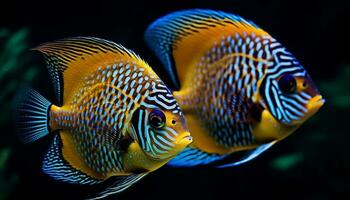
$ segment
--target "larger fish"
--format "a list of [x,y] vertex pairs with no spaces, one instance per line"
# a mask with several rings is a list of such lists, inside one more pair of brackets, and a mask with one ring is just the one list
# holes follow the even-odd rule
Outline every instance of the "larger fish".
[[163,17],[151,24],[145,33],[145,40],[161,60],[171,79],[178,89],[174,95],[185,114],[194,141],[191,146],[169,163],[176,166],[191,166],[207,164],[224,158],[235,151],[250,150],[248,154],[233,162],[228,162],[225,166],[237,165],[249,161],[274,144],[292,133],[324,104],[324,100],[306,71],[296,58],[277,41],[266,32],[253,23],[235,15],[219,11],[196,9],[176,12]]
[[142,60],[133,52],[120,45],[103,39],[84,37],[66,39],[44,44],[34,49],[43,53],[46,59],[57,97],[58,105],[54,105],[35,91],[31,91],[25,102],[20,108],[22,137],[25,142],[32,142],[52,133],[54,138],[50,148],[45,156],[43,164],[43,171],[54,179],[77,184],[92,184],[99,183],[113,176],[117,176],[116,183],[98,196],[100,198],[125,189],[148,173],[157,169],[166,163],[192,142],[184,117],[172,94],[147,63]]

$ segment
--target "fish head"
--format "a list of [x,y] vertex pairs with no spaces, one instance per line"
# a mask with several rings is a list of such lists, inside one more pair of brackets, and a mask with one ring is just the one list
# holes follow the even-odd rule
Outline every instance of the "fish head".
[[[155,98],[150,98],[152,101],[140,106],[134,113],[132,117],[132,121],[130,131],[146,155],[153,159],[162,160],[174,157],[192,142],[192,139],[184,116],[172,95],[168,95],[168,104],[160,103],[157,104]],[[171,106],[170,103],[174,103],[175,106]]]
[[269,112],[274,119],[283,125],[290,127],[298,127],[317,112],[323,105],[325,101],[311,78],[307,72],[291,54],[287,52],[283,56],[280,60],[276,61],[274,65],[269,68],[265,77],[259,89],[263,100],[263,105]]

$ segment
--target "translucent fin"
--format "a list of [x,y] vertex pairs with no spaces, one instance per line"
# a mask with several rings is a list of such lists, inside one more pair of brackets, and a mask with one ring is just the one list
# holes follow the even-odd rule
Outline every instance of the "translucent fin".
[[65,100],[69,100],[84,80],[83,78],[102,65],[104,66],[115,62],[119,60],[127,61],[129,60],[140,63],[140,61],[142,66],[148,65],[133,52],[116,43],[98,38],[88,37],[74,37],[43,44],[33,49],[42,52],[45,56],[49,72],[53,81],[57,98],[60,106]]
[[91,198],[91,200],[96,199],[101,199],[106,197],[112,195],[119,193],[130,187],[132,185],[137,182],[146,175],[148,174],[146,173],[142,173],[144,174],[135,174],[127,176],[121,176],[113,177],[113,179],[116,179],[115,183],[111,186],[107,188],[102,192],[100,193],[95,197]]
[[260,146],[253,150],[248,151],[242,158],[231,163],[222,165],[220,166],[216,166],[219,168],[224,168],[236,166],[243,164],[252,160],[268,149],[274,144],[276,143],[275,141],[267,144],[264,144]]
[[101,181],[95,179],[87,175],[79,170],[74,168],[65,160],[64,159],[62,155],[62,143],[60,138],[59,135],[55,135],[52,143],[46,155],[45,155],[42,168],[44,172],[45,173],[54,179],[57,180],[73,184],[89,184],[89,185],[101,182]]
[[20,140],[25,143],[33,142],[49,134],[48,115],[49,110],[51,105],[52,104],[41,95],[33,89],[29,89],[23,97],[23,100],[18,107],[17,114],[17,123],[19,134]]
[[171,160],[168,163],[169,166],[178,167],[190,167],[202,165],[206,165],[211,163],[222,159],[226,157],[226,155],[213,154],[207,153],[197,149],[193,148],[187,147],[181,153]]
[[[151,24],[146,31],[144,36],[147,43],[162,62],[172,81],[178,88],[181,84],[181,90],[184,85],[185,80],[193,78],[192,73],[194,73],[195,62],[199,60],[215,43],[232,34],[242,34],[254,32],[255,35],[269,35],[253,23],[246,20],[236,15],[231,14],[219,11],[196,9],[192,10],[188,10],[175,12],[160,18]],[[178,76],[180,83],[176,81]]]
[[212,154],[201,151],[197,149],[188,147],[183,151],[176,157],[168,162],[169,167],[170,166],[177,167],[192,167],[196,166],[213,164],[218,161],[228,162],[230,163],[226,164],[220,165],[215,167],[219,168],[223,168],[237,166],[245,163],[252,160],[268,149],[274,144],[276,143],[275,141],[270,143],[262,145],[253,150],[248,151],[244,156],[238,159],[226,161],[223,159],[229,159],[229,154],[227,155]]

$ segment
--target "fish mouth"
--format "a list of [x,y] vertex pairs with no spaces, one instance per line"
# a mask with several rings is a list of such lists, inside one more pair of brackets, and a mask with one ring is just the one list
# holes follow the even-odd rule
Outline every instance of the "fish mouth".
[[185,145],[186,146],[193,142],[193,139],[189,132],[186,132],[184,136],[176,143],[181,146]]
[[312,98],[306,103],[305,107],[307,111],[305,112],[303,116],[301,116],[298,120],[294,120],[292,121],[288,124],[285,124],[291,127],[298,127],[312,116],[322,107],[325,102],[325,100],[321,95],[317,95]]
[[170,150],[165,153],[159,154],[160,155],[155,155],[151,153],[144,150],[143,151],[148,157],[150,160],[155,161],[157,162],[171,159],[175,157],[184,149],[190,144],[193,142],[193,138],[192,137],[188,131],[186,131],[182,133],[179,133],[173,142],[173,145]]
[[304,117],[300,120],[300,123],[302,123],[304,122],[312,116],[324,105],[325,101],[325,100],[321,95],[317,95],[315,96],[309,100],[309,101],[306,105],[307,112]]
[[175,143],[175,152],[179,152],[183,150],[185,148],[194,141],[193,140],[193,139],[189,132],[184,132],[186,133],[182,133],[179,137]]
[[180,136],[174,144],[175,144],[172,151],[165,157],[161,159],[167,159],[176,157],[179,153],[180,152],[190,144],[193,142],[193,139],[189,132],[184,132],[186,133],[180,134],[185,136]]
[[308,106],[306,106],[310,113],[311,111],[312,113],[313,114],[318,111],[320,107],[322,107],[325,102],[325,100],[321,95],[317,95],[310,100],[309,101],[307,105]]

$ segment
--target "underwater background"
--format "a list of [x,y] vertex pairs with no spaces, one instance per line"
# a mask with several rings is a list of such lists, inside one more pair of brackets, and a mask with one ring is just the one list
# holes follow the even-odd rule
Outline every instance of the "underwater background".
[[10,1],[1,3],[0,22],[0,183],[0,200],[29,198],[38,199],[83,199],[102,188],[71,185],[55,181],[44,175],[40,168],[43,156],[52,140],[48,137],[30,145],[22,145],[16,137],[13,115],[18,93],[24,88],[33,87],[50,100],[55,101],[52,87],[43,57],[30,49],[42,43],[72,36],[94,36],[113,41],[133,50],[148,62],[165,82],[171,85],[163,70],[160,63],[144,43],[143,34],[147,26],[156,19],[173,11],[189,8],[207,8],[234,13],[254,22],[269,33],[294,54],[311,75],[326,99],[326,103],[317,114],[305,123],[292,135],[278,143],[253,161],[236,167],[223,169],[195,168],[183,169],[164,167],[152,173],[124,192],[109,199],[175,199],[179,200],[192,199],[253,199],[257,198],[321,200],[330,199],[350,199],[350,163],[349,148],[350,134],[349,130],[350,100],[350,41],[348,33],[350,2],[341,0],[325,1],[292,1],[224,0],[206,1],[176,0],[134,1],[99,1],[93,2],[66,2],[62,1],[22,2]]

